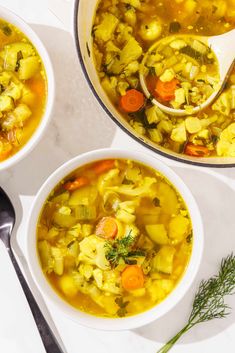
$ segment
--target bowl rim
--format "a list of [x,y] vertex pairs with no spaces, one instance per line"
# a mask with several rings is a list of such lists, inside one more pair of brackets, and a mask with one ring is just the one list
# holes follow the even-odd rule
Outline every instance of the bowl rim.
[[73,34],[75,42],[76,50],[79,61],[84,75],[92,92],[100,105],[107,114],[118,126],[118,127],[137,142],[151,151],[164,157],[180,163],[184,163],[190,165],[211,168],[231,168],[235,167],[235,163],[212,163],[208,162],[209,157],[206,162],[201,162],[197,160],[194,161],[190,160],[184,159],[184,157],[176,156],[169,153],[163,151],[149,144],[142,139],[137,136],[130,130],[121,123],[118,118],[113,115],[103,102],[99,96],[89,76],[82,53],[78,32],[78,19],[79,7],[82,0],[74,0],[73,21]]
[[[166,314],[170,310],[183,298],[191,286],[200,266],[204,247],[203,227],[200,212],[195,200],[191,192],[179,176],[169,167],[161,161],[149,154],[132,150],[126,151],[123,149],[101,149],[79,155],[68,161],[53,172],[41,187],[36,196],[30,210],[27,226],[27,257],[30,271],[40,291],[63,312],[71,319],[84,326],[96,329],[111,331],[127,330],[132,329],[146,325]],[[150,309],[142,313],[132,316],[124,318],[104,318],[91,315],[74,308],[57,294],[44,275],[40,265],[36,247],[36,226],[44,203],[49,194],[56,185],[66,176],[79,167],[88,163],[109,158],[131,159],[151,167],[161,172],[178,191],[183,198],[189,211],[193,226],[194,236],[193,248],[190,260],[184,274],[172,292],[162,302]]]
[[13,25],[17,28],[23,33],[36,49],[42,61],[46,73],[47,83],[47,95],[45,105],[44,112],[39,123],[37,127],[26,143],[13,155],[0,163],[0,171],[5,170],[11,167],[16,164],[30,153],[42,137],[45,130],[48,125],[51,118],[53,109],[55,94],[55,81],[53,67],[48,51],[42,41],[36,33],[27,22],[18,15],[4,6],[0,6],[0,18]]

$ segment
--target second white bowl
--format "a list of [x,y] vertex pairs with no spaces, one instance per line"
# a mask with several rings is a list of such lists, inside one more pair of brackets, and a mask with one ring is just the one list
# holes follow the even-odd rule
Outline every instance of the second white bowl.
[[[147,154],[143,154],[138,152],[113,149],[104,149],[83,154],[69,161],[56,170],[47,180],[43,185],[36,196],[30,213],[27,232],[27,240],[28,256],[30,269],[37,284],[43,294],[44,294],[64,312],[67,316],[81,324],[95,329],[112,330],[118,330],[131,329],[139,327],[149,323],[159,318],[175,306],[183,297],[191,285],[197,273],[201,260],[203,249],[203,228],[200,213],[197,205],[190,191],[180,178],[168,167],[158,160]],[[80,311],[72,307],[57,295],[48,282],[41,268],[37,252],[36,235],[37,224],[41,210],[49,194],[58,183],[73,171],[79,167],[92,162],[103,159],[109,159],[111,158],[130,159],[144,164],[155,169],[164,175],[176,188],[184,200],[188,208],[192,223],[194,237],[192,253],[189,264],[182,278],[179,283],[169,296],[162,302],[146,312],[129,317],[112,319],[93,316]]]

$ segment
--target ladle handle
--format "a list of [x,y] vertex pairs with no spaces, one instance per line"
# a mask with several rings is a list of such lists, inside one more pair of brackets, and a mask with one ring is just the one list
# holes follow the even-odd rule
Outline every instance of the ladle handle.
[[49,326],[38,305],[25,279],[22,273],[15,257],[11,248],[12,247],[7,247],[8,253],[10,257],[15,270],[21,285],[26,297],[32,313],[42,340],[44,346],[47,353],[65,353],[60,346],[55,336]]

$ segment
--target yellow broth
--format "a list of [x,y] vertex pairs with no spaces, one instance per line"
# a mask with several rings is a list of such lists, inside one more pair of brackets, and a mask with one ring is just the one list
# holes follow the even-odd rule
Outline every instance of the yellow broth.
[[45,203],[38,221],[37,234],[37,250],[42,269],[51,286],[67,303],[80,310],[96,316],[109,317],[120,317],[134,315],[149,309],[161,302],[172,292],[184,274],[191,256],[193,239],[192,226],[188,210],[181,196],[170,182],[158,172],[142,164],[128,160],[115,159],[99,161],[79,168],[59,183],[51,193]]
[[11,24],[0,19],[0,38],[1,42],[0,49],[0,140],[0,162],[5,160],[19,151],[29,140],[37,128],[44,113],[47,95],[47,82],[46,73],[41,59],[32,43],[29,40],[20,30]]
[[[235,135],[235,69],[231,74],[228,82],[223,92],[211,106],[196,115],[180,118],[165,114],[144,97],[139,80],[139,68],[144,55],[155,42],[163,38],[174,35],[190,35],[209,36],[222,34],[235,28],[235,4],[233,0],[208,0],[204,1],[186,0],[140,0],[100,0],[95,14],[92,33],[93,37],[93,53],[101,85],[112,102],[130,125],[137,133],[146,137],[158,145],[175,152],[197,157],[207,157],[211,156],[234,157],[235,153],[234,139]],[[207,84],[208,89],[201,100],[205,100],[207,95],[215,90],[215,82],[218,78],[218,70],[210,70],[209,65],[204,65],[200,52],[191,50],[191,54],[183,59],[180,63],[176,62],[169,67],[165,64],[165,59],[159,59],[158,63],[148,67],[149,71],[155,78],[159,78],[158,72],[162,70],[173,69],[175,77],[183,75],[183,81],[189,82],[187,75],[196,68],[186,68],[194,62],[199,69],[201,85],[190,85],[189,92],[196,100],[189,105],[197,105],[200,101],[197,97],[199,87],[199,94],[204,90],[203,81]],[[138,104],[131,108],[122,102],[133,88],[143,95]],[[178,98],[175,107],[181,108],[189,103],[188,97],[188,90],[184,89],[183,95]],[[174,107],[175,88],[171,97]],[[170,52],[167,64],[173,58]],[[177,70],[179,64],[183,66],[179,73]],[[154,91],[156,91],[156,81],[154,81]]]

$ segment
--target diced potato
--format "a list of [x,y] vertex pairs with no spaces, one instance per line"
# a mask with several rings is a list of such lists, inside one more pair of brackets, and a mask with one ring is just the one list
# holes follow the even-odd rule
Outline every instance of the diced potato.
[[131,8],[125,12],[125,20],[129,25],[134,26],[135,26],[137,18],[136,16],[136,12],[133,6],[132,8]]
[[17,64],[18,56],[18,52],[19,54],[20,52],[24,59],[35,54],[35,51],[32,45],[28,43],[18,42],[20,43],[13,43],[6,46],[4,52],[4,68],[7,70],[11,71],[15,71],[15,69]]
[[34,107],[33,106],[35,103],[36,96],[35,95],[29,88],[24,85],[23,85],[21,93],[21,97],[20,102],[25,104],[30,107]]
[[160,200],[160,204],[163,212],[167,214],[167,215],[176,214],[178,213],[178,200],[176,192],[171,187],[171,186],[163,182],[160,182],[158,188],[157,196]]
[[185,124],[186,128],[188,132],[192,134],[197,133],[202,129],[202,125],[201,124],[200,119],[199,119],[196,117],[188,117],[187,119],[186,117]]
[[180,89],[176,89],[175,92],[175,101],[178,105],[180,107],[184,102],[185,104],[185,90],[182,88],[178,88]]
[[13,109],[14,109],[14,104],[12,98],[8,96],[1,95],[0,98],[0,111],[3,112],[9,111]]
[[11,80],[12,76],[12,74],[10,72],[4,71],[0,73],[0,83],[3,87],[7,87],[9,84]]
[[118,95],[116,90],[117,82],[116,85],[113,85],[113,83],[109,77],[108,76],[104,76],[106,77],[101,81],[101,84],[104,90],[107,94],[113,103],[116,103],[118,100]]
[[163,141],[163,137],[161,132],[157,129],[149,129],[148,132],[151,140],[156,143],[161,143]]
[[72,192],[68,202],[69,207],[70,206],[85,205],[87,206],[94,203],[98,195],[98,193],[95,187],[91,186],[85,186]]
[[23,59],[20,60],[20,66],[18,72],[19,78],[22,80],[27,80],[34,76],[36,74],[40,67],[40,60],[38,56],[33,56]]
[[181,242],[185,237],[188,233],[190,224],[190,222],[188,218],[184,217],[180,214],[173,218],[172,218],[169,224],[168,234],[171,239],[176,243]]
[[153,106],[146,109],[145,112],[147,119],[149,124],[156,123],[157,123],[161,120],[166,118],[165,114],[155,105],[153,105]]
[[67,275],[63,275],[59,280],[59,285],[62,291],[66,296],[70,297],[74,297],[77,295],[78,291],[78,289],[74,280],[71,276]]
[[4,97],[5,95],[10,97],[16,101],[16,100],[20,99],[22,91],[22,89],[21,84],[18,84],[18,85],[13,82],[10,83],[10,84],[2,94]]
[[153,268],[157,271],[162,272],[167,274],[171,274],[173,270],[173,265],[174,255],[176,251],[174,247],[168,246],[167,245],[162,247],[161,247],[159,251],[155,256],[153,260]]
[[170,44],[170,47],[174,49],[179,50],[187,46],[187,44],[184,40],[180,39],[175,39],[177,40],[173,40]]
[[169,82],[173,80],[175,76],[175,73],[173,69],[168,69],[166,70],[165,70],[163,74],[160,76],[160,80],[163,82]]
[[16,118],[18,122],[22,122],[22,123],[29,118],[32,114],[31,110],[30,110],[26,104],[20,103],[22,104],[18,104],[16,108],[14,109],[13,114]]
[[54,223],[60,227],[64,228],[68,228],[71,227],[76,224],[76,218],[72,215],[71,214],[69,215],[63,214],[57,211],[57,212],[54,213],[54,215],[53,219]]
[[55,227],[51,227],[53,228],[50,228],[48,232],[47,231],[47,235],[46,237],[49,241],[50,240],[57,237],[59,234],[59,230]]
[[140,0],[122,0],[120,1],[126,4],[128,4],[134,7],[134,8],[138,8],[142,5],[141,4]]
[[169,240],[166,229],[164,225],[165,224],[154,224],[152,225],[146,225],[145,228],[147,233],[152,240],[156,243],[161,245],[165,245],[169,244]]
[[185,123],[183,122],[178,125],[178,126],[173,129],[171,134],[171,138],[173,141],[182,143],[186,141],[187,140],[187,136],[185,127]]

